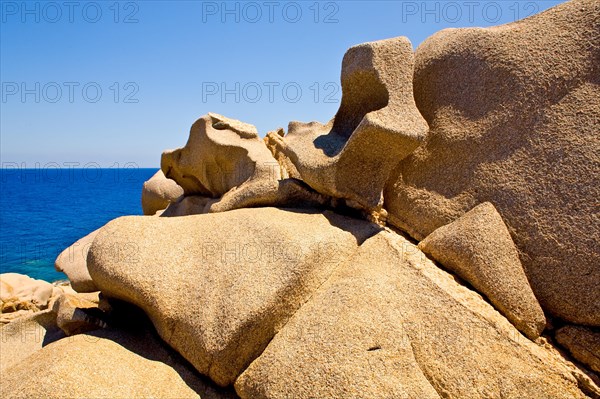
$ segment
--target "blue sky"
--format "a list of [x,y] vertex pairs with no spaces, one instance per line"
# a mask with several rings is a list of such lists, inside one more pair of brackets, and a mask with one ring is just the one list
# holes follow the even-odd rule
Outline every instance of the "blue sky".
[[398,36],[408,36],[415,48],[425,39],[440,29],[503,24],[544,10],[562,1],[256,1],[244,2],[228,1],[1,1],[0,56],[0,79],[2,86],[0,105],[0,158],[3,165],[14,162],[27,167],[47,164],[114,167],[132,163],[140,167],[158,167],[163,149],[184,146],[192,122],[207,112],[215,112],[256,125],[262,135],[293,120],[328,120],[334,115],[341,97],[339,78],[342,57],[347,48],[355,44]]

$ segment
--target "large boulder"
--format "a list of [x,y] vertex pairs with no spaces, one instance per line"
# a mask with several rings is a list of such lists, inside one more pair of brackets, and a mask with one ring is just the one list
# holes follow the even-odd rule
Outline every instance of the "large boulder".
[[164,176],[163,170],[159,170],[147,181],[143,184],[141,201],[143,213],[146,215],[153,215],[157,212],[164,209],[172,202],[174,202],[182,196],[184,192],[183,188],[178,185],[175,181]]
[[459,284],[451,275],[438,268],[407,240],[393,233],[382,232],[366,241],[355,254],[331,276],[273,339],[262,354],[244,372],[235,383],[236,392],[243,398],[427,398],[553,398],[585,398],[574,375],[574,368],[552,352],[522,336],[510,323],[476,293]]
[[99,230],[95,230],[77,241],[59,254],[55,261],[55,269],[66,274],[70,282],[73,289],[78,292],[94,292],[98,290],[91,278],[87,269],[87,257],[88,251],[98,231]]
[[340,107],[334,118],[328,124],[291,122],[286,136],[281,130],[267,133],[267,144],[290,177],[300,179],[320,193],[337,198],[348,200],[350,204],[370,210],[381,204],[381,193],[390,172],[400,159],[413,151],[425,138],[428,127],[414,104],[412,82],[414,57],[411,43],[406,37],[390,39],[361,44],[350,48],[345,54],[342,64],[341,80],[343,95]]
[[96,399],[155,398],[171,398],[175,399],[190,398],[217,399],[236,398],[233,393],[219,390],[203,379],[178,356],[162,345],[152,332],[143,330],[127,331],[110,329],[62,339],[48,345],[19,362],[1,370],[0,397],[5,398],[92,398]]
[[437,229],[419,243],[418,247],[450,270],[466,280],[489,299],[499,311],[505,315],[516,327],[531,339],[537,339],[545,328],[546,322],[544,314],[532,291],[519,259],[518,252],[503,221],[491,203],[484,203],[474,208],[455,221]]
[[600,3],[596,0],[573,0],[524,20],[494,28],[447,29],[435,34],[420,45],[416,52],[414,83],[416,104],[430,126],[430,132],[425,143],[397,166],[385,190],[384,200],[389,222],[421,240],[436,229],[453,221],[478,204],[487,201],[493,203],[505,222],[520,253],[520,258],[533,290],[543,309],[558,317],[576,323],[600,327],[600,223],[598,217],[598,199],[600,195],[600,89]]
[[335,268],[355,251],[363,240],[377,231],[377,226],[367,222],[341,216],[331,212],[289,211],[273,208],[260,208],[172,218],[124,217],[114,220],[101,229],[89,252],[88,265],[92,278],[105,295],[127,301],[140,307],[148,314],[161,337],[188,360],[199,371],[223,386],[231,384],[250,362],[258,355],[289,318],[329,276]]

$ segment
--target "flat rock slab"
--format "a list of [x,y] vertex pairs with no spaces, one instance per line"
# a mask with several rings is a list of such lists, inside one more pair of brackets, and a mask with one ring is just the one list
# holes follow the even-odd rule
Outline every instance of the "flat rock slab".
[[223,386],[231,384],[243,370],[263,349],[289,318],[329,276],[337,266],[347,260],[364,240],[380,229],[371,223],[341,216],[331,212],[319,213],[283,210],[274,208],[258,208],[174,218],[125,217],[114,220],[101,229],[90,251],[88,259],[90,274],[105,295],[128,301],[142,308],[150,317],[161,337],[188,360],[201,372]]

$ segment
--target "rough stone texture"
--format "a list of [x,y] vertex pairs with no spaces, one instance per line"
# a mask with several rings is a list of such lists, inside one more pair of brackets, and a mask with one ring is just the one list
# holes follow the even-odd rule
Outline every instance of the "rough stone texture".
[[573,357],[600,374],[600,332],[592,329],[580,326],[569,325],[559,329],[556,333],[555,337],[558,342],[569,350]]
[[98,231],[99,230],[95,230],[79,240],[72,245],[61,252],[55,261],[55,269],[66,274],[70,282],[73,289],[78,292],[94,292],[99,290],[92,280],[87,269],[87,257],[88,251]]
[[48,305],[48,303],[54,292],[54,286],[46,281],[34,279],[28,276],[16,273],[4,273],[0,275],[0,313],[7,313],[22,310],[31,310],[35,311],[45,309]]
[[522,336],[512,325],[477,294],[456,282],[452,276],[438,268],[412,244],[394,233],[382,232],[366,241],[352,258],[338,268],[335,272],[272,340],[260,357],[256,359],[236,381],[235,389],[242,398],[340,397],[357,398],[544,398],[584,398],[571,371],[560,357]]
[[[0,397],[87,397],[91,398],[186,397],[219,398],[236,396],[210,386],[197,370],[222,385],[233,384],[243,398],[584,398],[600,398],[593,373],[576,369],[543,337],[544,315],[533,292],[549,312],[573,322],[600,326],[600,260],[598,211],[600,158],[600,3],[596,0],[574,0],[526,21],[489,29],[443,30],[418,49],[414,77],[416,105],[413,99],[413,55],[408,39],[398,38],[351,47],[344,58],[342,73],[343,101],[334,119],[327,124],[291,122],[287,137],[281,128],[260,141],[255,127],[211,113],[194,123],[186,147],[163,154],[161,170],[143,187],[144,213],[178,217],[124,217],[111,222],[85,243],[92,249],[75,248],[57,263],[82,291],[99,288],[113,300],[112,327],[118,307],[130,325],[118,330],[111,328],[63,339],[64,333],[73,334],[102,325],[103,309],[96,295],[58,294],[67,291],[17,275],[0,276],[0,308],[16,320],[0,328]],[[419,246],[486,295],[506,319],[478,294],[432,262],[414,244],[389,230],[335,213],[268,208],[231,210],[255,205],[328,206],[350,213],[347,206],[366,209],[371,220],[384,221],[387,213],[382,207],[382,189],[393,167],[397,166],[383,194],[392,224],[423,240]],[[574,357],[598,371],[598,329],[569,325],[556,331],[556,338]],[[131,307],[117,299],[132,303],[146,312],[163,340],[190,361],[191,365],[164,345],[146,323],[138,324]],[[507,319],[534,340],[524,338]],[[22,317],[47,306],[51,309]]]
[[45,306],[39,307],[30,301],[29,300],[21,301],[17,298],[13,297],[5,302],[0,301],[0,326],[14,321],[20,318],[30,316],[38,312],[53,308],[54,303],[59,297],[65,293],[76,293],[72,289],[69,284],[65,284],[61,282],[56,282],[51,284],[52,286],[52,292]]
[[209,205],[215,201],[210,198],[196,195],[189,196],[183,196],[177,201],[170,204],[160,215],[163,217],[171,217],[184,216],[208,213],[207,205]]
[[262,350],[273,336],[329,275],[333,269],[355,251],[360,242],[377,231],[376,225],[327,212],[323,213],[288,211],[272,208],[259,208],[174,218],[123,217],[115,220],[103,227],[93,244],[88,257],[90,274],[104,294],[133,303],[143,309],[150,317],[161,337],[188,360],[201,372],[220,385],[230,385],[239,374]]
[[0,326],[11,322],[19,318],[26,316],[31,315],[37,312],[39,310],[27,309],[28,310],[23,309],[21,310],[12,311],[8,313],[0,313]]
[[341,105],[335,117],[327,124],[290,122],[287,136],[283,137],[282,129],[267,134],[267,145],[290,177],[301,179],[318,192],[338,198],[348,199],[362,207],[371,209],[380,204],[382,190],[391,170],[401,158],[411,153],[425,137],[428,127],[415,105],[412,92],[413,52],[410,41],[404,37],[391,39],[357,45],[349,49],[343,58],[341,78],[343,94]]
[[384,196],[390,222],[420,240],[439,227],[451,222],[479,203],[489,201],[494,204],[509,229],[534,292],[544,310],[573,323],[600,326],[600,222],[598,210],[600,161],[600,89],[600,3],[596,0],[573,0],[522,21],[492,28],[446,29],[430,37],[416,51],[414,82],[416,104],[430,126],[430,132],[425,143],[399,164],[388,184]]
[[208,212],[221,212],[238,208],[272,204],[273,198],[277,197],[278,184],[281,177],[279,165],[258,135],[255,127],[217,114],[209,113],[196,121],[192,126],[187,144],[183,148],[171,151],[165,151],[162,156],[161,167],[166,176],[175,180],[184,190],[186,195],[198,195],[220,199],[209,205]]
[[143,185],[141,202],[144,215],[153,215],[157,212],[166,208],[170,203],[175,201],[183,195],[184,191],[174,180],[166,178],[162,170],[159,170],[147,181]]
[[[0,327],[0,372],[5,369],[10,370],[11,367],[39,350],[44,346],[59,339],[64,338],[66,334],[56,325],[56,314],[51,308],[46,310],[27,315],[11,322]],[[6,384],[3,379],[0,383],[0,388]]]
[[453,272],[457,274],[490,300],[496,308],[510,320],[519,330],[532,339],[538,338],[545,327],[546,321],[544,314],[532,291],[522,267],[517,250],[503,221],[492,204],[487,202],[477,206],[455,221],[437,229],[419,243],[418,247]]
[[1,398],[92,398],[96,399],[155,398],[171,398],[176,399],[191,398],[216,399],[235,398],[234,394],[220,392],[200,377],[177,356],[164,347],[153,334],[143,331],[131,331],[104,330],[62,339],[49,345],[9,368],[3,369],[1,374],[0,394]]
[[[295,179],[288,178],[280,180],[277,184],[277,190],[266,194],[261,198],[260,203],[264,206],[268,205],[281,207],[290,206],[297,208],[324,207],[330,205],[330,198],[313,191],[301,182]],[[194,195],[181,197],[177,202],[172,203],[162,212],[156,214],[163,217],[172,217],[194,215],[215,212],[213,205],[220,201],[220,199],[213,199],[206,197]]]
[[53,308],[56,313],[56,325],[69,336],[107,327],[106,319],[111,307],[105,299],[100,297],[99,293],[91,293],[89,294],[64,294],[60,296],[54,304]]

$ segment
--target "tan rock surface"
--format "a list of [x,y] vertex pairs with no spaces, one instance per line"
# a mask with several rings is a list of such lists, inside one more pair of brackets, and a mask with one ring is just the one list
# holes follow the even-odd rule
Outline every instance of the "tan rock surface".
[[556,333],[555,338],[562,346],[566,347],[573,356],[576,359],[598,373],[600,373],[600,332],[581,326],[568,325],[559,329]]
[[[280,128],[261,141],[254,126],[211,113],[194,122],[185,148],[163,153],[160,171],[143,186],[143,213],[177,217],[122,217],[80,240],[57,264],[81,291],[101,289],[114,305],[110,328],[80,333],[102,325],[104,309],[97,294],[79,294],[19,275],[0,275],[0,309],[16,319],[0,328],[0,398],[235,398],[233,391],[215,388],[201,373],[223,386],[233,384],[241,398],[432,398],[550,399],[600,397],[594,374],[575,367],[544,337],[538,337],[546,321],[542,309],[565,320],[595,327],[568,325],[557,330],[554,338],[580,361],[598,372],[600,309],[600,226],[598,212],[600,157],[600,1],[572,0],[535,17],[495,28],[451,29],[437,33],[418,48],[413,69],[413,51],[406,37],[356,45],[345,54],[342,69],[343,104],[329,124],[291,122],[287,137]],[[347,213],[347,206],[364,209],[372,220],[387,221],[422,241],[418,247],[397,233],[329,211],[243,207],[278,206],[331,206]],[[425,256],[420,247],[487,297],[492,304]],[[151,321],[137,315],[140,310],[118,300],[129,302],[146,312]],[[508,320],[533,340],[524,337]]]
[[[50,343],[65,337],[65,335],[56,324],[56,314],[51,308],[46,310],[26,315],[0,327],[0,373],[5,369],[10,371],[12,366],[20,362]],[[5,383],[3,378],[0,383],[0,389]]]
[[210,198],[196,195],[182,196],[178,201],[172,203],[159,215],[163,217],[171,217],[184,216],[208,213],[207,205],[209,205],[215,201]]
[[0,313],[0,326],[11,322],[17,319],[22,317],[31,315],[39,311],[40,310],[26,309],[27,310],[23,309],[20,310],[12,311],[8,313]]
[[88,258],[91,275],[104,294],[130,302],[140,307],[149,315],[161,337],[193,364],[195,368],[222,386],[231,384],[239,374],[262,350],[273,336],[329,275],[333,269],[355,251],[360,242],[376,231],[376,226],[366,222],[340,216],[330,212],[320,213],[282,210],[274,208],[259,208],[174,218],[122,217],[104,226],[93,244]]
[[281,131],[268,133],[267,144],[290,176],[302,180],[318,192],[338,198],[348,199],[367,209],[375,208],[381,202],[381,192],[391,170],[401,158],[414,150],[425,137],[428,127],[415,105],[412,92],[413,52],[411,42],[404,37],[361,44],[350,48],[345,54],[342,65],[341,81],[343,94],[341,105],[335,117],[326,125],[316,122],[307,123],[290,122],[287,136],[283,137]]
[[[313,191],[308,188],[302,183],[295,179],[286,178],[277,182],[276,188],[271,192],[264,192],[260,200],[255,205],[259,204],[263,206],[268,205],[282,207],[291,206],[295,208],[301,208],[322,207],[330,205],[330,198]],[[214,212],[221,207],[222,199],[213,199],[206,197],[193,195],[183,197],[170,205],[159,215],[163,217],[173,217],[193,215]]]
[[98,231],[99,230],[95,230],[61,252],[55,261],[55,269],[66,274],[70,282],[73,289],[78,292],[94,292],[98,290],[91,278],[87,269],[87,255],[90,247]]
[[418,247],[451,271],[457,274],[490,300],[494,306],[522,332],[531,339],[537,339],[546,326],[545,316],[532,291],[520,261],[518,252],[502,219],[492,204],[487,202],[477,206],[452,223],[438,228],[419,243]]
[[384,232],[367,240],[353,257],[340,267],[271,341],[261,356],[256,359],[235,382],[236,391],[243,398],[335,397],[362,398],[548,398],[585,398],[571,372],[560,358],[521,335],[511,324],[476,293],[458,284],[451,275],[439,269],[412,244],[396,234]]
[[221,212],[238,208],[273,204],[281,177],[279,165],[258,135],[254,126],[216,114],[209,113],[196,121],[191,128],[188,141],[183,148],[171,151],[165,151],[162,156],[161,167],[166,176],[176,181],[184,190],[186,195],[198,195],[220,199],[209,205],[208,212]]
[[235,394],[222,392],[203,379],[178,356],[165,347],[152,333],[143,331],[128,332],[115,330],[104,330],[62,339],[47,346],[18,363],[2,371],[0,389],[1,398],[92,398],[96,399],[165,398],[181,399],[186,398],[219,399],[235,398]]
[[170,203],[175,201],[184,194],[184,190],[173,179],[166,178],[162,170],[159,170],[147,181],[143,185],[141,201],[143,213],[146,215],[153,215],[157,212],[166,208]]
[[448,224],[478,204],[488,201],[494,204],[509,229],[534,292],[544,310],[574,323],[600,326],[600,223],[598,211],[600,160],[600,89],[600,3],[596,0],[573,0],[516,23],[491,28],[449,29],[437,33],[421,44],[416,52],[414,82],[416,104],[430,126],[430,132],[425,143],[399,164],[384,193],[390,222],[420,240],[439,227]]
[[54,287],[51,283],[41,280],[34,279],[26,275],[15,273],[4,273],[0,275],[0,313],[8,313],[20,310],[30,310],[35,311],[45,309],[48,305],[48,303],[54,292]]
[[88,294],[64,294],[60,296],[54,304],[53,309],[56,313],[56,325],[69,336],[107,327],[106,321],[111,308],[106,299],[100,297],[99,293],[90,293]]

